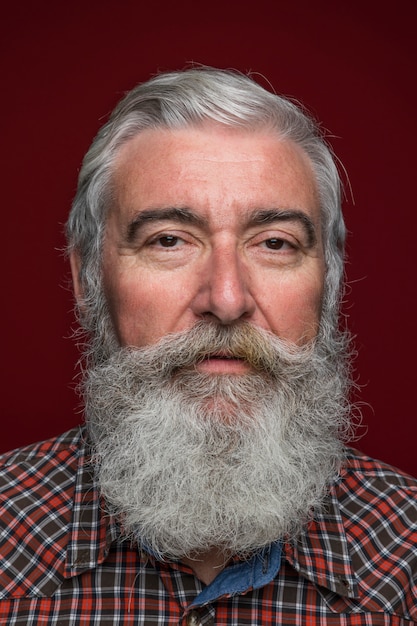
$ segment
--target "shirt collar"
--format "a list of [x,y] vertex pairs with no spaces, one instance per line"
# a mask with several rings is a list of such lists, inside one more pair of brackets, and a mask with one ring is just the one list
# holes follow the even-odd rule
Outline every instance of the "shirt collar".
[[111,545],[117,538],[117,526],[115,520],[105,512],[99,493],[97,482],[94,473],[89,446],[85,439],[85,434],[82,429],[80,445],[78,451],[78,468],[75,481],[74,492],[72,518],[69,526],[67,551],[64,574],[67,578],[78,575],[84,571],[94,568],[106,559]]
[[244,561],[234,563],[226,568],[208,585],[202,590],[192,603],[191,607],[200,606],[214,601],[224,595],[228,596],[246,592],[250,589],[259,589],[272,581],[279,572],[281,561],[282,547],[280,542],[275,542],[254,555],[249,559]]

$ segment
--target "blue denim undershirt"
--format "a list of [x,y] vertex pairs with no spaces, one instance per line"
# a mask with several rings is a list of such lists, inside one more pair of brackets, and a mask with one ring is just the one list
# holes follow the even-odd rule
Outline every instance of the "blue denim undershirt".
[[212,582],[203,589],[190,606],[192,608],[212,602],[224,595],[233,595],[242,593],[252,588],[255,589],[261,588],[273,580],[279,571],[281,564],[282,546],[280,542],[274,542],[247,561],[239,562],[226,567]]

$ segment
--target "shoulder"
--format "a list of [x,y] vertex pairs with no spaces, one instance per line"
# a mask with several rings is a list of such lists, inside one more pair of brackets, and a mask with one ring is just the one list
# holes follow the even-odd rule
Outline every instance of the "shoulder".
[[[346,465],[336,486],[335,494],[337,498],[346,534],[355,563],[359,569],[372,571],[368,563],[372,563],[376,571],[384,571],[387,578],[393,577],[399,586],[405,589],[410,585],[417,593],[417,480],[398,469],[382,462],[371,458],[357,451],[351,450],[348,455]],[[375,581],[375,572],[371,577]]]
[[338,484],[338,490],[349,498],[377,500],[396,496],[399,501],[408,501],[411,507],[417,507],[417,479],[388,464],[370,457],[354,449],[348,449],[346,459]]
[[0,598],[5,597],[9,594],[24,595],[35,585],[58,583],[58,572],[63,571],[65,559],[67,535],[73,508],[73,499],[80,454],[83,438],[81,428],[76,428],[58,437],[0,455]]
[[76,427],[58,436],[7,452],[0,455],[0,473],[7,472],[7,468],[15,467],[27,463],[32,463],[43,458],[47,457],[51,459],[59,455],[65,450],[74,450],[78,448],[83,438],[83,431],[82,427]]
[[355,450],[349,449],[345,465],[335,486],[335,494],[339,502],[341,512],[352,524],[356,520],[362,528],[368,524],[373,528],[389,529],[395,534],[401,533],[413,537],[417,542],[417,479],[392,466],[372,458]]
[[364,475],[381,478],[385,480],[392,481],[397,484],[409,485],[415,488],[417,487],[417,477],[414,477],[404,472],[400,469],[368,455],[354,448],[347,448],[346,461],[345,467],[347,471],[358,472]]
[[342,600],[338,599],[338,606],[354,607],[373,612],[404,616],[408,619],[417,620],[417,480],[398,469],[355,450],[348,449],[346,460],[338,478],[331,487],[328,501],[316,523],[312,524],[306,541],[310,555],[314,551],[320,556],[326,550],[326,558],[316,559],[316,568],[330,569],[336,580],[342,569],[345,580],[350,581],[352,592]]
[[78,466],[79,454],[82,447],[83,434],[81,428],[76,428],[57,437],[12,451],[0,456],[0,526],[14,524],[13,520],[18,520],[30,516],[37,518],[44,511],[62,510],[70,507],[73,491],[73,487]]
[[78,453],[83,439],[82,430],[78,427],[56,437],[0,455],[0,502],[25,491],[38,491],[43,486],[49,485],[52,489],[52,484],[61,485],[71,480],[77,468]]

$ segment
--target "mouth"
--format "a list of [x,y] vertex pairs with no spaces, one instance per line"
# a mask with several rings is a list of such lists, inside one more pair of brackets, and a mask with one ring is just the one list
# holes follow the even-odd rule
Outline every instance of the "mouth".
[[196,366],[196,369],[201,372],[216,374],[240,374],[249,372],[251,368],[248,362],[244,358],[233,355],[229,353],[215,353],[206,355]]

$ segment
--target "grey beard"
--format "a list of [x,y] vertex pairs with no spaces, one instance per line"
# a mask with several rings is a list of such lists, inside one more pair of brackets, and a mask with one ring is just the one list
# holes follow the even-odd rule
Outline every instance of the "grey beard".
[[[246,555],[286,536],[295,536],[320,506],[330,483],[338,473],[344,454],[343,442],[350,430],[349,383],[346,336],[335,333],[329,338],[320,337],[304,348],[286,344],[273,335],[245,323],[228,327],[202,322],[189,331],[166,337],[156,345],[142,349],[120,348],[106,360],[87,370],[83,384],[87,421],[99,485],[110,512],[120,518],[125,536],[132,538],[160,557],[174,559],[203,553],[212,548],[222,549],[225,554]],[[243,375],[209,375],[198,372],[194,365],[210,354],[219,350],[246,360],[253,367],[250,373]]]

